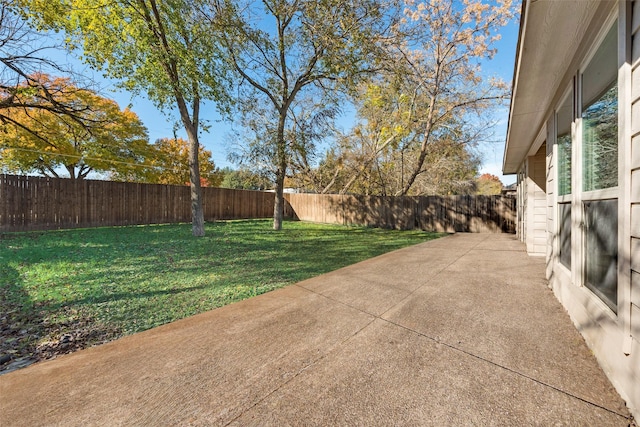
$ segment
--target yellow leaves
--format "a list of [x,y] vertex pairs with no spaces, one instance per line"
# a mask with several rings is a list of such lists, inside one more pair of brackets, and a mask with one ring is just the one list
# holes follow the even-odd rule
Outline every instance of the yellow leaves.
[[367,86],[365,95],[364,100],[365,106],[375,108],[379,108],[384,105],[384,101],[382,97],[382,92],[380,87],[373,84]]
[[68,78],[52,77],[45,74],[32,74],[29,82],[21,85],[30,88],[30,99],[22,101],[27,107],[5,109],[5,115],[21,126],[13,126],[11,134],[7,137],[8,145],[14,149],[14,162],[19,164],[22,171],[43,168],[53,169],[59,166],[72,168],[81,160],[88,166],[97,170],[110,170],[127,163],[128,159],[122,158],[122,152],[132,151],[131,144],[141,140],[147,142],[146,130],[135,113],[129,110],[121,111],[116,102],[102,97],[91,91],[77,87]]
[[[183,185],[189,182],[189,154],[190,146],[189,142],[181,138],[162,138],[153,143],[157,153],[152,162],[157,171],[156,175],[150,182],[164,184]],[[212,153],[199,145],[198,158],[200,168],[201,182],[202,186],[217,186],[222,182],[223,175],[219,172],[211,158]]]
[[490,174],[486,173],[479,176],[476,180],[476,186],[477,184],[476,194],[487,195],[497,195],[501,194],[502,189],[504,185],[497,176]]

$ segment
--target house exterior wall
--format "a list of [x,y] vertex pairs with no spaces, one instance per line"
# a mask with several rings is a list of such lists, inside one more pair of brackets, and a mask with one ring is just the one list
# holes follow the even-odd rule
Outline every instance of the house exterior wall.
[[517,232],[519,239],[525,243],[529,255],[538,256],[545,256],[547,248],[547,217],[546,180],[546,144],[543,144],[535,155],[527,157],[518,176],[518,219]]
[[536,154],[527,158],[528,168],[527,186],[528,192],[527,197],[528,201],[529,199],[527,217],[531,219],[527,223],[528,230],[526,240],[527,250],[530,255],[543,256],[546,254],[546,245],[547,241],[546,230],[546,218],[547,214],[546,203],[546,145],[542,145]]
[[[597,13],[584,32],[592,38],[576,51],[563,80],[548,97],[552,103],[544,106],[548,111],[539,133],[546,135],[546,143],[533,155],[523,158],[518,174],[518,200],[523,204],[519,212],[519,238],[527,244],[527,251],[533,255],[546,255],[549,285],[568,312],[574,323],[636,418],[640,418],[640,0],[632,2],[601,2],[608,10],[608,17]],[[613,310],[585,285],[586,260],[585,204],[593,195],[582,190],[582,155],[579,151],[582,143],[582,121],[576,116],[571,128],[573,146],[579,141],[572,154],[572,194],[563,196],[558,195],[559,155],[556,134],[555,111],[564,95],[572,87],[574,104],[579,103],[580,74],[588,62],[599,41],[593,34],[604,33],[615,17],[617,19],[618,39],[618,186],[602,192],[600,199],[617,199],[618,224],[617,293],[617,311]],[[560,260],[560,231],[559,204],[562,200],[571,204],[571,267],[566,267]],[[531,140],[531,148],[535,147],[536,141]]]
[[555,140],[553,130],[554,128],[553,121],[548,121],[545,126],[544,130],[547,136],[546,153],[545,164],[546,162],[546,205],[547,209],[546,238],[546,277],[549,281],[553,276],[554,260],[556,240],[555,212],[557,208],[555,194],[556,196],[556,187],[554,156]]
[[523,169],[520,169],[517,175],[516,188],[516,194],[517,202],[516,206],[517,212],[516,217],[516,234],[519,239],[524,242],[526,237],[525,221],[525,217],[524,213],[526,210],[526,205],[527,201],[525,195],[527,190],[523,187],[526,185],[526,181],[524,178],[525,174]]

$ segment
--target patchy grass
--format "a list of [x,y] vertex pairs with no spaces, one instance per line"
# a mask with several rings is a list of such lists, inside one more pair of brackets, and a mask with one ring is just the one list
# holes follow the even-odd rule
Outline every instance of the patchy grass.
[[403,247],[435,238],[437,234],[418,231],[399,231],[314,224],[288,221],[281,232],[272,231],[269,219],[208,223],[205,238],[192,238],[189,224],[122,227],[0,234],[0,370],[16,359],[41,360],[130,334],[257,295]]

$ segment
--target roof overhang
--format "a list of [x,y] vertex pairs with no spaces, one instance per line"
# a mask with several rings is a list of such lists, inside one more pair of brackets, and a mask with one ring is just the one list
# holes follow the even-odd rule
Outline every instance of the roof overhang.
[[564,91],[563,84],[568,88],[571,80],[579,65],[577,61],[584,57],[586,49],[596,35],[589,29],[597,28],[598,24],[605,21],[616,2],[574,0],[576,1],[523,0],[520,27],[517,47],[506,141],[503,163],[503,173],[510,174],[517,173],[520,166],[528,154],[555,104]]

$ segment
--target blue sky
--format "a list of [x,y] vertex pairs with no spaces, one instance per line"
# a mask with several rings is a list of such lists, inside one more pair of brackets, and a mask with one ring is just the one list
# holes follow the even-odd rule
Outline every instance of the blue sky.
[[[483,65],[483,70],[487,76],[498,76],[508,83],[512,83],[519,26],[519,15],[500,31],[502,39],[496,44],[498,51],[494,58]],[[502,175],[502,162],[508,122],[509,107],[507,102],[504,107],[495,112],[495,117],[498,123],[494,131],[494,138],[495,142],[487,142],[481,147],[484,163],[479,173],[490,173],[499,177],[506,186],[516,181],[516,175]]]
[[[93,74],[102,87],[101,94],[115,100],[123,108],[130,105],[132,110],[138,115],[148,129],[150,141],[165,137],[173,137],[177,115],[173,117],[168,117],[155,108],[149,100],[142,96],[133,97],[132,93],[115,89],[115,82],[100,78],[97,74]],[[516,175],[503,176],[501,171],[504,145],[508,119],[508,105],[495,112],[494,118],[499,122],[490,141],[483,142],[479,148],[484,161],[479,173],[490,173],[498,176],[506,186],[516,181]],[[227,160],[227,154],[229,150],[227,135],[231,129],[230,124],[222,120],[217,113],[214,104],[205,104],[201,109],[201,115],[203,119],[208,121],[209,131],[201,133],[200,143],[207,149],[211,151],[215,163],[218,167],[235,166]],[[498,52],[491,61],[486,61],[482,66],[483,71],[486,76],[498,76],[508,83],[512,81],[518,32],[518,19],[516,18],[501,30],[502,39],[496,45]],[[65,58],[75,70],[81,73],[92,74],[91,70],[84,66],[71,56]],[[340,122],[343,127],[349,127],[351,117],[347,114]],[[177,136],[186,138],[182,125],[177,125]],[[57,60],[60,54],[55,54]]]

